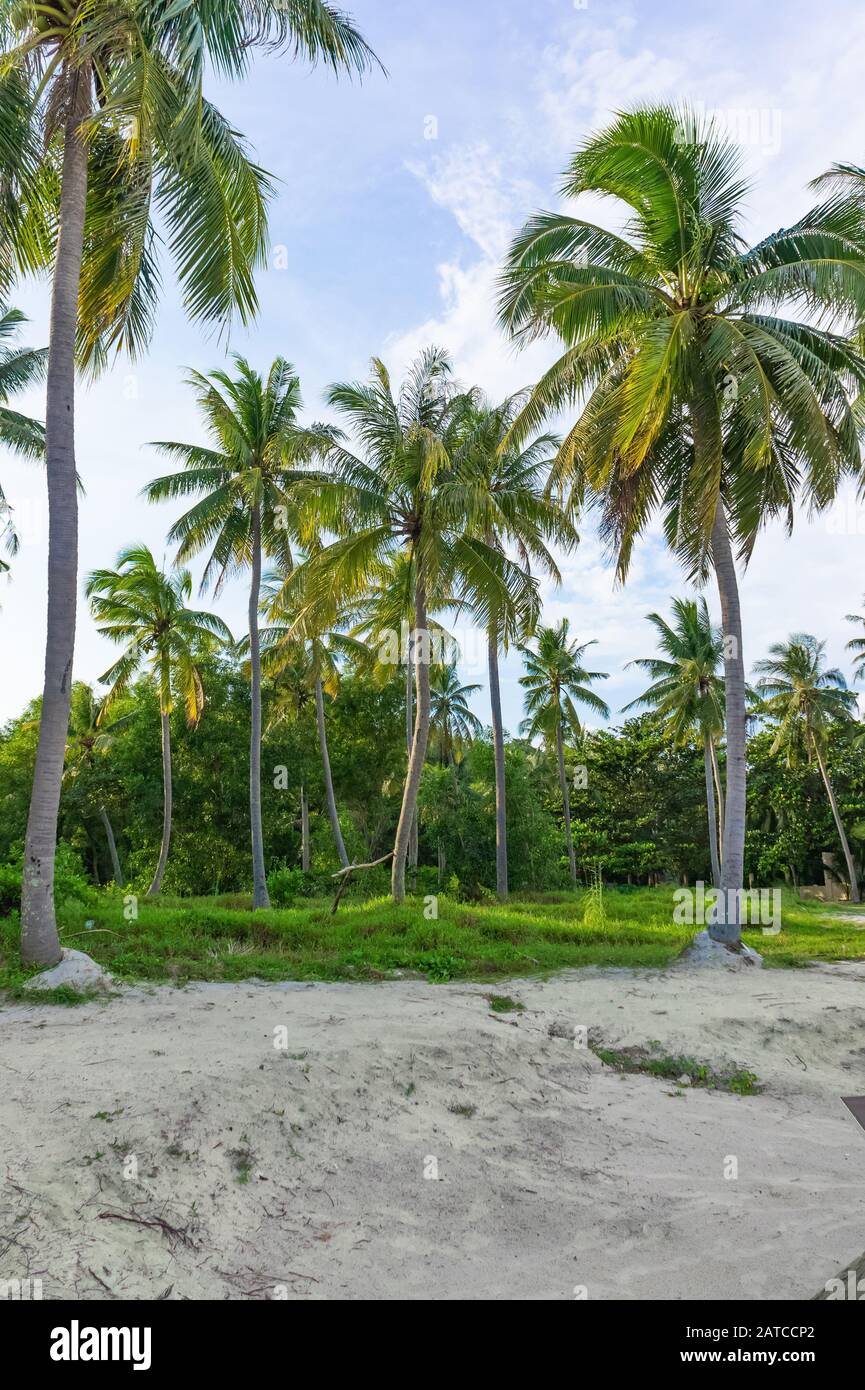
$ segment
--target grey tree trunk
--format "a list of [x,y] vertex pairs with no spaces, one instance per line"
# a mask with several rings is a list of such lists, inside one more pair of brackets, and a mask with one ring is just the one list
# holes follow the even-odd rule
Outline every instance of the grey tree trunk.
[[[413,709],[414,697],[414,668],[411,658],[413,643],[410,634],[407,646],[406,671],[406,733],[407,767],[411,757],[414,719]],[[408,863],[411,874],[413,890],[416,890],[418,853],[418,831],[417,812],[414,813],[408,847]]]
[[712,753],[712,740],[710,734],[704,734],[704,767],[707,807],[708,830],[711,860],[713,884],[716,889],[721,887],[721,876],[718,843],[718,834],[715,804],[715,792]]
[[576,862],[572,836],[569,792],[565,767],[563,738],[561,720],[556,726],[556,744],[560,786],[563,799],[564,820],[569,862],[570,874],[573,884],[577,882]]
[[854,903],[858,903],[860,898],[857,875],[848,840],[838,807],[833,787],[827,770],[819,749],[815,747],[815,752],[820,772],[827,792],[846,863],[850,888],[849,900]]
[[267,887],[264,857],[261,803],[261,747],[262,731],[261,664],[258,617],[262,564],[260,503],[253,504],[251,523],[252,557],[249,605],[249,625],[251,680],[250,791],[250,812],[253,870],[253,910],[267,909],[271,906]]
[[161,715],[161,730],[164,798],[162,839],[159,859],[155,874],[146,896],[153,896],[160,893],[169,852],[172,823],[173,795],[172,784],[172,764],[169,714],[163,711]]
[[725,815],[725,801],[722,786],[715,742],[713,737],[710,742],[710,746],[714,783],[717,797],[718,817],[718,836],[719,856],[723,864],[723,846]]
[[89,109],[90,71],[84,68],[76,76],[65,127],[58,239],[52,291],[46,401],[46,455],[49,515],[47,624],[45,664],[39,735],[24,851],[21,918],[21,955],[26,965],[53,965],[61,959],[53,896],[57,824],[70,707],[77,601],[78,526],[74,428],[75,350],[88,173],[86,148],[78,130]]
[[325,792],[329,818],[337,851],[342,867],[348,867],[349,862],[340,825],[336,806],[326,734],[325,715],[323,692],[320,676],[315,681],[315,696],[318,734],[320,754],[323,768]]
[[746,805],[746,723],[745,678],[740,603],[737,577],[723,504],[719,497],[712,533],[712,557],[719,593],[724,641],[726,722],[726,801],[721,876],[722,895],[719,904],[718,921],[709,924],[709,934],[714,940],[733,945],[741,941],[741,907],[743,875]]
[[99,814],[104,828],[110,856],[114,881],[117,886],[122,888],[125,882],[116,846],[112,825],[105,806],[100,806]]
[[426,592],[423,577],[418,573],[415,588],[415,680],[417,692],[417,705],[412,743],[400,816],[396,834],[392,867],[392,897],[399,904],[405,900],[405,874],[407,854],[416,810],[418,793],[427,749],[430,719],[430,646],[427,624]]
[[302,835],[301,856],[301,866],[303,872],[308,872],[310,868],[310,844],[309,811],[308,802],[305,787],[301,784],[301,831]]
[[508,873],[505,756],[498,658],[498,637],[493,625],[488,630],[488,659],[489,685],[494,752],[496,824],[496,885],[498,897],[504,901],[508,896]]

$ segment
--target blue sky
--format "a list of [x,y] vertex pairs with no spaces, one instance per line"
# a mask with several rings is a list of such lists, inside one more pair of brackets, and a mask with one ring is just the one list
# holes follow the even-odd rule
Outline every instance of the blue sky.
[[[793,220],[808,204],[806,182],[836,159],[865,163],[865,9],[849,0],[764,0],[764,4],[665,0],[487,0],[344,0],[390,72],[352,83],[275,58],[258,61],[247,84],[209,89],[280,183],[271,218],[272,257],[259,282],[261,313],[252,330],[234,332],[228,345],[264,369],[278,352],[296,363],[309,418],[323,418],[322,390],[329,381],[364,375],[371,354],[383,355],[396,377],[419,348],[433,342],[451,349],[459,379],[499,397],[535,379],[554,351],[544,344],[517,358],[494,323],[494,278],[509,236],[535,208],[557,206],[557,183],[570,151],[615,108],[654,98],[689,99],[716,113],[738,140],[754,182],[745,231],[755,237]],[[139,488],[162,468],[147,441],[201,437],[182,368],[208,369],[222,363],[226,347],[187,322],[166,261],[162,311],[151,354],[134,368],[124,361],[78,397],[78,463],[88,492],[81,509],[81,572],[110,563],[120,545],[143,539],[161,555],[172,510],[140,502]],[[793,542],[774,529],[763,537],[744,583],[746,658],[761,656],[767,643],[798,629],[828,638],[831,658],[845,667],[846,613],[861,607],[865,515],[845,496],[831,517],[799,522]],[[683,591],[683,581],[656,535],[640,544],[627,588],[617,590],[588,521],[578,551],[563,562],[563,587],[544,591],[548,620],[567,615],[579,640],[597,639],[592,665],[612,673],[603,694],[616,711],[637,693],[640,679],[623,664],[652,650],[644,615]],[[44,638],[47,511],[40,472],[2,457],[3,487],[16,510],[24,541],[11,581],[0,586],[0,720],[16,713],[40,689]],[[92,682],[113,659],[81,604],[75,675]],[[47,289],[28,283],[15,300],[30,315],[29,342],[46,341]],[[520,718],[519,661],[510,657],[502,678],[506,723],[514,731]],[[242,633],[246,598],[242,579],[220,597],[218,608],[237,634]],[[465,678],[484,683],[484,670],[468,660]],[[489,715],[485,690],[475,700],[480,717]],[[41,415],[44,402],[35,394],[24,406]]]

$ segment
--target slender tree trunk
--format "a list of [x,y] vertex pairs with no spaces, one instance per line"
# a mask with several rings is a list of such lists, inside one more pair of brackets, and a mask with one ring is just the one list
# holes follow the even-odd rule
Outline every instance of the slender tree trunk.
[[708,733],[704,735],[704,766],[707,808],[708,828],[713,884],[716,889],[721,887],[721,882],[718,840],[715,806],[715,792],[711,749],[712,743],[711,737]]
[[147,892],[147,896],[160,894],[164,873],[168,858],[172,825],[173,792],[172,787],[172,759],[169,714],[163,711],[161,715],[161,731],[164,797],[162,839],[159,859],[153,880]]
[[508,872],[505,756],[498,657],[498,636],[492,624],[488,632],[488,659],[489,685],[494,752],[496,824],[496,886],[498,897],[504,901],[508,896]]
[[88,170],[86,149],[78,129],[89,108],[89,68],[76,74],[65,128],[58,240],[52,291],[46,401],[46,455],[49,509],[48,588],[46,650],[39,736],[25,844],[22,888],[21,953],[26,965],[53,965],[61,959],[53,896],[57,825],[70,706],[76,619],[78,534],[74,423],[75,351]]
[[308,872],[310,868],[310,844],[308,800],[305,787],[301,784],[301,830],[302,834],[301,857],[302,872]]
[[[414,666],[411,658],[413,645],[411,635],[409,635],[408,642],[406,668],[406,731],[407,767],[411,757],[414,719],[413,707],[414,699]],[[417,882],[418,844],[418,827],[417,812],[415,811],[412,822],[408,848],[408,863],[411,875],[412,891],[416,891]]]
[[723,864],[723,848],[725,813],[725,803],[717,755],[717,748],[713,737],[710,741],[710,748],[715,789],[717,795],[718,817],[718,844],[720,860]]
[[99,814],[104,828],[110,856],[115,884],[121,889],[124,885],[124,878],[120,863],[112,826],[105,806],[100,806]]
[[417,705],[412,744],[400,816],[396,833],[392,871],[392,897],[399,904],[405,900],[405,875],[406,859],[417,802],[418,793],[427,749],[430,719],[430,644],[427,629],[427,614],[425,584],[422,575],[418,573],[415,588],[415,677],[417,692]]
[[858,903],[860,898],[857,875],[848,840],[838,807],[833,787],[825,764],[819,749],[815,747],[816,756],[820,772],[827,792],[846,863],[849,882],[849,902]]
[[556,744],[560,786],[563,799],[564,820],[569,862],[570,874],[573,884],[577,882],[576,862],[572,835],[569,792],[565,767],[563,738],[561,720],[556,726]]
[[262,563],[260,502],[253,504],[252,523],[252,572],[249,601],[249,625],[251,676],[250,798],[250,812],[253,870],[253,910],[270,908],[270,903],[266,880],[263,841],[261,802],[261,751],[262,729],[261,668],[258,616]]
[[722,896],[719,903],[718,922],[709,924],[709,934],[715,940],[734,945],[741,941],[741,893],[743,878],[746,802],[746,724],[745,677],[739,592],[734,559],[722,501],[719,497],[712,534],[712,558],[719,591],[724,639],[726,724],[726,802],[721,877]]
[[342,866],[348,868],[349,862],[340,826],[335,799],[326,733],[324,701],[321,680],[318,676],[315,683],[315,696],[318,734],[320,754],[323,768],[325,792],[329,818],[338,855]]

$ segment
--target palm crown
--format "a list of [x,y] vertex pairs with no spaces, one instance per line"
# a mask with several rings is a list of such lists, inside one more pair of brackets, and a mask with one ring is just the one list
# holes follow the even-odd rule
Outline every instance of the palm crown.
[[657,613],[648,614],[648,619],[655,627],[663,656],[636,660],[629,664],[648,672],[653,684],[624,709],[653,708],[664,718],[676,742],[686,741],[695,729],[714,738],[723,731],[724,716],[723,649],[723,637],[712,625],[705,598],[698,599],[673,599],[673,622],[669,623]]
[[792,765],[803,752],[810,761],[813,754],[822,754],[830,725],[835,722],[848,723],[856,710],[856,694],[847,688],[844,676],[837,668],[827,668],[825,664],[825,643],[808,634],[800,633],[791,635],[790,640],[770,646],[770,656],[755,663],[755,670],[761,677],[755,687],[762,697],[764,711],[778,722],[772,753],[785,749],[787,764]]
[[[585,407],[558,455],[557,478],[599,498],[602,530],[614,550],[620,575],[627,571],[634,540],[655,511],[661,509],[668,538],[694,569],[704,568],[720,497],[745,553],[766,516],[783,511],[791,521],[793,498],[800,493],[817,507],[831,501],[840,475],[859,470],[858,436],[850,399],[865,385],[865,362],[852,343],[829,328],[865,314],[865,259],[857,214],[838,197],[749,249],[739,233],[739,211],[746,190],[737,149],[687,108],[645,107],[621,116],[577,151],[562,187],[568,198],[589,192],[614,199],[627,210],[621,234],[569,214],[537,214],[514,242],[502,287],[501,316],[521,340],[555,332],[567,349],[539,382],[515,425],[518,436],[537,425],[550,411],[582,401]],[[821,319],[821,327],[784,313],[785,309]]]
[[568,619],[563,619],[556,627],[539,627],[535,635],[535,648],[521,648],[525,665],[525,673],[519,680],[525,691],[526,718],[520,730],[531,738],[541,735],[548,740],[558,727],[578,735],[581,727],[577,706],[582,706],[606,718],[609,714],[609,707],[590,687],[595,681],[607,678],[607,673],[588,671],[583,663],[585,653],[594,641],[580,645],[571,638]]
[[232,644],[232,635],[224,622],[214,614],[190,610],[186,605],[192,593],[192,577],[186,569],[166,575],[157,565],[152,553],[144,546],[133,546],[119,552],[116,570],[94,570],[88,576],[85,590],[101,635],[127,646],[119,659],[99,680],[110,687],[102,706],[100,722],[142,669],[148,669],[158,693],[161,713],[168,714],[173,708],[175,690],[181,699],[190,725],[199,722],[205,700],[197,663],[201,655],[221,643]]
[[456,661],[432,667],[431,676],[431,727],[437,740],[440,758],[443,764],[454,759],[459,762],[464,746],[481,731],[483,725],[471,709],[468,702],[472,694],[481,689],[480,684],[461,684]]

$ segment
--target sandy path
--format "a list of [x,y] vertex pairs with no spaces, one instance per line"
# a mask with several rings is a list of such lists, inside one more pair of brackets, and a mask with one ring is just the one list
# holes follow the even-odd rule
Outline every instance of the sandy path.
[[[44,1297],[209,1298],[572,1298],[578,1285],[592,1298],[805,1298],[865,1247],[865,1137],[838,1097],[865,1092],[865,965],[840,965],[797,971],[587,971],[496,987],[526,1004],[515,1024],[490,1016],[482,987],[404,981],[373,985],[212,985],[127,991],[123,997],[73,1010],[35,1004],[0,1008],[0,1174],[0,1278],[42,1277]],[[611,1043],[661,1042],[710,1063],[733,1061],[758,1073],[766,1091],[755,1098],[694,1090],[679,1096],[668,1083],[643,1076],[620,1077],[567,1039],[547,1035],[552,1022],[592,1027]],[[164,1231],[100,1217],[105,1211],[189,1228],[190,1246]],[[728,1155],[738,1160],[738,1179],[724,1179]],[[274,1030],[285,1025],[287,1048],[274,1047]],[[438,1162],[438,1181],[424,1178],[431,1158]],[[477,1107],[471,1116],[452,1112],[451,1105]]]

